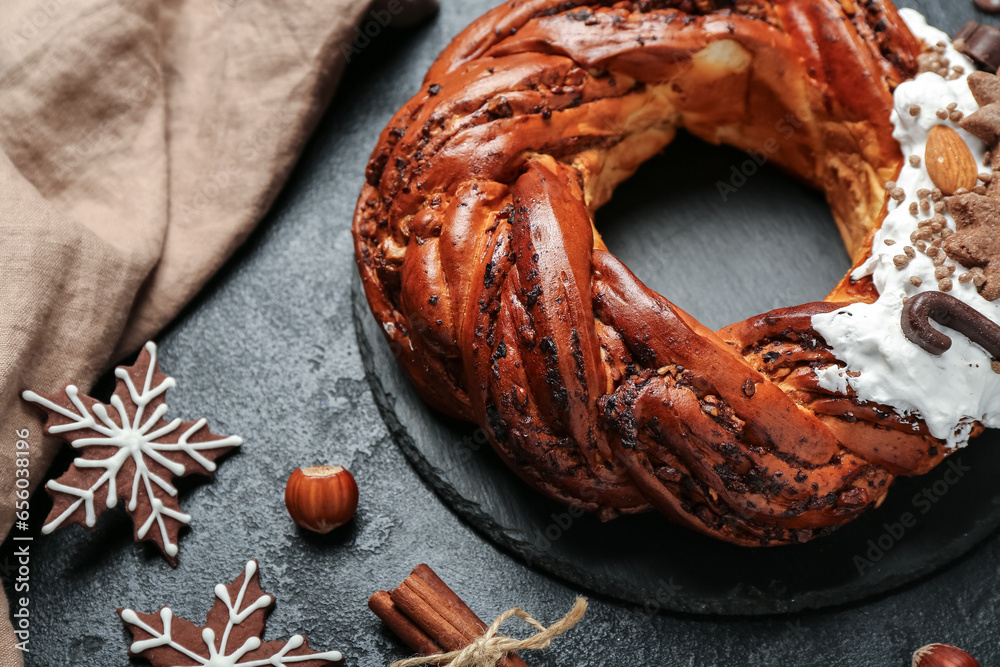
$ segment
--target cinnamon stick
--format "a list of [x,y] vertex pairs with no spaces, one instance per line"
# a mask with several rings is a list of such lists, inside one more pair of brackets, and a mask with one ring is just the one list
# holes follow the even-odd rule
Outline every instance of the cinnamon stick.
[[389,593],[392,601],[401,611],[445,649],[449,651],[461,650],[472,640],[455,627],[457,619],[450,615],[446,617],[448,610],[434,607],[417,594],[410,585],[410,578]]
[[378,591],[369,599],[368,606],[411,650],[423,655],[431,655],[443,652],[442,647],[416,625],[394,605],[388,592],[384,591]]
[[[376,592],[369,600],[369,607],[406,645],[419,654],[428,655],[463,649],[485,632],[488,626],[427,565],[421,564],[415,568],[403,583],[393,590]],[[528,667],[517,655],[509,655],[500,662],[501,667]]]

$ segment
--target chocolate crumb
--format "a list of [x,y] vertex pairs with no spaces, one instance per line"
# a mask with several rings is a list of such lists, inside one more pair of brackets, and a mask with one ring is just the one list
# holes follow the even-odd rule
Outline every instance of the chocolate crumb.
[[916,287],[921,287],[923,280],[918,276],[914,275],[909,278],[910,284]]
[[941,280],[950,276],[952,272],[949,272],[945,266],[939,266],[935,268],[934,275],[936,279]]
[[916,252],[913,247],[909,246],[904,246],[904,254],[911,259],[915,258]]
[[921,111],[921,107],[918,105],[910,105],[909,112],[911,116],[915,117],[920,115]]
[[992,180],[993,174],[989,172],[983,172],[978,175],[978,179],[984,183],[989,184]]
[[955,110],[950,112],[949,117],[950,120],[957,123],[961,121],[964,117],[963,111]]
[[972,275],[968,272],[964,272],[958,276],[958,281],[963,284],[966,284],[972,281]]
[[893,261],[896,268],[899,270],[906,268],[910,261],[910,258],[905,255],[900,254],[893,257]]
[[904,201],[906,199],[906,195],[904,189],[899,187],[894,187],[890,193],[890,195],[895,201],[900,202]]
[[931,206],[930,202],[926,199],[924,199],[920,201],[919,206],[920,210],[925,211],[925,212],[930,210]]
[[958,104],[955,102],[951,102],[953,103],[948,104],[946,108],[948,111],[952,111],[956,109],[957,109]]
[[927,246],[926,242],[922,241],[917,241],[915,244],[916,249],[920,252],[924,252],[927,248]]
[[973,187],[972,192],[978,195],[985,196],[987,193],[987,189],[985,185],[981,184]]
[[935,202],[940,202],[943,198],[943,193],[940,189],[935,187],[931,192],[931,199]]
[[991,362],[991,369],[992,369],[994,373],[1000,374],[1000,361],[994,360],[992,361]]
[[896,242],[896,241],[892,239],[885,239],[883,243],[887,246],[891,246],[897,243]]
[[934,209],[935,213],[944,213],[946,209],[944,202],[938,200],[934,205]]
[[944,278],[938,282],[938,287],[940,291],[947,292],[951,291],[953,286],[952,278]]
[[948,119],[949,113],[944,109],[938,109],[936,112],[937,117],[943,120],[944,120]]
[[917,155],[911,155],[909,158],[909,164],[913,167],[919,167],[921,164],[921,158]]
[[919,206],[917,202],[911,202],[909,209],[910,214],[915,217],[919,215]]
[[934,257],[932,262],[935,267],[939,267],[943,265],[946,260],[946,256],[942,251]]
[[917,197],[921,199],[927,199],[931,194],[931,190],[925,188],[917,189]]

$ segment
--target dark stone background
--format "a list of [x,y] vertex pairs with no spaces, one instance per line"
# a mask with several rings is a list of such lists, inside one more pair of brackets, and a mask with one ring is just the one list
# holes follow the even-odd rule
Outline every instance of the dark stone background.
[[[31,666],[127,666],[128,637],[114,611],[120,605],[151,612],[163,604],[199,624],[213,601],[213,585],[233,580],[249,558],[260,558],[263,586],[280,601],[270,623],[267,639],[305,633],[317,649],[340,649],[357,667],[383,665],[406,654],[364,605],[372,591],[395,585],[419,562],[429,563],[487,620],[518,603],[546,623],[567,612],[577,591],[508,557],[459,520],[407,464],[382,422],[366,381],[351,319],[350,284],[354,271],[349,225],[366,158],[387,118],[415,91],[434,56],[456,32],[494,3],[489,0],[445,0],[441,14],[415,31],[384,33],[351,62],[346,78],[289,183],[260,229],[201,297],[161,339],[161,363],[180,385],[170,395],[171,416],[208,417],[215,432],[243,435],[244,451],[223,462],[212,484],[192,483],[183,486],[181,505],[194,516],[193,529],[182,536],[180,567],[172,570],[152,548],[132,545],[130,522],[121,510],[106,513],[93,533],[71,528],[33,542]],[[987,664],[1000,664],[1000,537],[995,535],[961,561],[916,583],[866,602],[828,611],[749,619],[650,614],[642,609],[593,596],[586,620],[544,654],[527,656],[534,666],[637,665],[908,665],[911,651],[927,642],[944,641],[961,645]],[[721,271],[716,298],[683,305],[711,324],[720,324],[784,303],[819,297],[831,283],[805,255],[795,266],[802,280],[771,285],[775,262],[751,261]],[[283,483],[293,468],[318,463],[344,464],[354,472],[362,492],[357,521],[334,535],[320,538],[297,529],[283,510]],[[653,217],[686,199],[715,209],[717,216],[753,222],[785,206],[774,194],[774,182],[788,184],[780,197],[803,201],[817,221],[830,220],[821,200],[770,174],[746,185],[738,207],[720,202],[714,186],[742,156],[732,151],[698,146],[707,156],[703,187],[648,193],[632,204]],[[965,0],[903,0],[900,4],[918,7],[951,33],[975,13]],[[848,264],[832,233],[804,234],[810,250],[839,254],[840,271]],[[626,259],[655,250],[621,232],[610,246]],[[687,229],[676,239],[683,243],[712,243],[712,227]],[[33,511],[36,531],[50,504],[39,493]],[[768,239],[749,240],[745,255],[762,257]],[[0,552],[0,573],[9,573],[12,543]],[[692,266],[698,281],[714,280],[715,270]],[[761,286],[731,297],[724,284]],[[643,276],[659,289],[685,289]],[[60,473],[71,461],[64,455],[53,472]]]

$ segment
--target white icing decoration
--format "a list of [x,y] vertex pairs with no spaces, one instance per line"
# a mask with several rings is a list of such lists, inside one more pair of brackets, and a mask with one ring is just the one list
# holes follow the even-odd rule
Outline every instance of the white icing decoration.
[[214,631],[206,627],[202,632],[202,639],[211,657],[206,659],[175,641],[172,636],[173,611],[167,607],[161,609],[160,616],[164,630],[158,631],[142,621],[132,609],[126,609],[121,612],[121,617],[124,622],[137,627],[151,635],[150,639],[133,642],[130,652],[137,654],[158,647],[166,646],[183,654],[195,662],[191,665],[178,665],[173,667],[279,667],[298,662],[320,660],[337,663],[343,659],[342,653],[336,651],[290,656],[286,654],[303,646],[305,639],[300,635],[292,636],[277,653],[267,658],[252,660],[244,660],[246,655],[258,649],[262,643],[259,637],[251,637],[229,654],[227,644],[233,628],[243,622],[256,611],[267,608],[274,599],[269,595],[265,594],[243,608],[244,598],[251,579],[257,571],[256,561],[251,561],[246,564],[244,581],[235,601],[231,600],[228,589],[225,585],[220,584],[215,587],[215,593],[229,611],[229,619],[222,636],[217,644]]
[[156,345],[148,341],[145,346],[150,358],[142,389],[138,390],[125,368],[116,369],[115,376],[124,381],[136,410],[134,417],[129,419],[125,406],[117,395],[112,396],[110,403],[116,410],[122,426],[118,425],[109,415],[105,406],[99,403],[92,406],[93,415],[80,399],[78,387],[71,385],[64,391],[77,411],[73,412],[31,391],[22,393],[23,400],[36,403],[73,421],[48,429],[51,435],[88,429],[101,433],[101,437],[79,438],[71,443],[74,448],[93,446],[113,446],[119,449],[107,459],[76,458],[73,464],[79,468],[104,468],[106,472],[88,489],[73,487],[51,480],[46,484],[49,489],[78,497],[62,514],[43,526],[42,532],[47,535],[54,531],[83,504],[86,512],[85,523],[90,528],[96,524],[94,505],[95,491],[106,483],[108,487],[106,506],[115,507],[118,501],[117,476],[123,464],[130,459],[134,462],[136,471],[133,481],[128,509],[134,512],[138,502],[138,486],[141,481],[150,500],[151,512],[144,524],[138,528],[137,535],[140,539],[145,537],[154,522],[158,524],[166,553],[172,557],[178,554],[178,546],[170,541],[163,516],[188,524],[191,516],[167,507],[153,493],[153,483],[169,496],[176,496],[177,490],[171,483],[152,472],[147,465],[144,457],[149,457],[178,476],[185,474],[185,466],[163,456],[162,452],[182,451],[210,472],[217,466],[199,452],[203,450],[240,446],[243,440],[236,435],[195,443],[188,440],[208,423],[204,418],[196,421],[173,443],[162,443],[154,441],[176,431],[183,421],[177,418],[157,428],[168,408],[165,403],[161,404],[146,418],[145,406],[177,384],[173,378],[167,377],[155,387],[151,386],[156,366]]
[[[922,14],[905,8],[899,12],[915,36],[932,46],[942,41],[948,44],[944,57],[965,69],[961,77],[949,81],[930,71],[898,86],[894,93],[893,136],[900,144],[905,163],[896,182],[907,194],[903,202],[890,201],[886,218],[873,240],[872,258],[851,275],[855,279],[870,275],[880,295],[875,304],[858,303],[812,318],[812,323],[846,367],[832,366],[818,370],[819,385],[842,394],[852,388],[860,400],[892,406],[901,416],[916,415],[925,422],[932,435],[952,447],[965,445],[976,420],[990,427],[1000,427],[1000,376],[991,370],[991,356],[958,332],[945,328],[953,346],[941,356],[932,355],[904,337],[900,323],[903,297],[938,289],[931,258],[919,252],[902,271],[896,269],[892,257],[902,253],[918,223],[934,215],[933,210],[914,216],[909,212],[910,203],[918,201],[917,190],[934,188],[923,162],[928,134],[935,125],[949,125],[966,142],[982,171],[992,171],[982,165],[987,146],[953,122],[937,118],[936,111],[953,103],[967,116],[979,108],[966,81],[976,65],[952,48],[948,35],[928,25]],[[960,283],[956,278],[968,269],[956,264],[951,294],[993,320],[1000,323],[1000,301],[986,302],[972,283]],[[920,288],[909,283],[910,275],[922,278]],[[918,167],[908,163],[911,154],[922,158]],[[954,219],[945,212],[948,227],[955,229]],[[916,117],[910,115],[912,105],[922,109]],[[886,239],[897,241],[893,246],[885,245]]]

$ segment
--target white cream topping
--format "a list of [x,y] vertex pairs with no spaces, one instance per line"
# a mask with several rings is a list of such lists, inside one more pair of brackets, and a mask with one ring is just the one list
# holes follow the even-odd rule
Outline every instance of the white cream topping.
[[[973,423],[979,421],[989,427],[1000,427],[1000,376],[992,371],[990,355],[958,332],[940,327],[952,340],[952,348],[937,357],[905,338],[900,323],[904,297],[939,289],[932,259],[919,251],[903,270],[896,269],[893,257],[902,254],[919,222],[934,216],[934,209],[912,216],[910,204],[918,201],[917,190],[935,188],[923,164],[928,132],[939,123],[956,130],[981,166],[987,149],[980,140],[960,129],[957,123],[939,118],[936,112],[954,102],[966,116],[979,108],[968,86],[967,77],[976,68],[970,60],[953,49],[948,35],[928,25],[924,17],[911,8],[899,12],[914,35],[932,46],[942,41],[949,45],[944,57],[965,69],[963,75],[950,81],[928,71],[898,86],[894,94],[893,133],[906,159],[896,184],[905,191],[905,201],[890,201],[882,227],[875,235],[871,259],[852,274],[854,280],[870,274],[880,295],[874,304],[859,303],[811,318],[813,325],[847,368],[832,366],[817,371],[821,387],[842,393],[852,388],[860,400],[892,406],[901,416],[915,415],[924,421],[933,435],[953,447],[966,445]],[[950,294],[978,310],[995,322],[1000,322],[1000,302],[985,301],[971,282],[962,283],[956,278],[968,269],[956,264]],[[912,154],[922,158],[918,167],[909,163]],[[955,220],[945,212],[948,226],[954,231]],[[910,283],[911,275],[922,280],[919,288]],[[910,115],[912,106],[920,106],[919,116]]]

